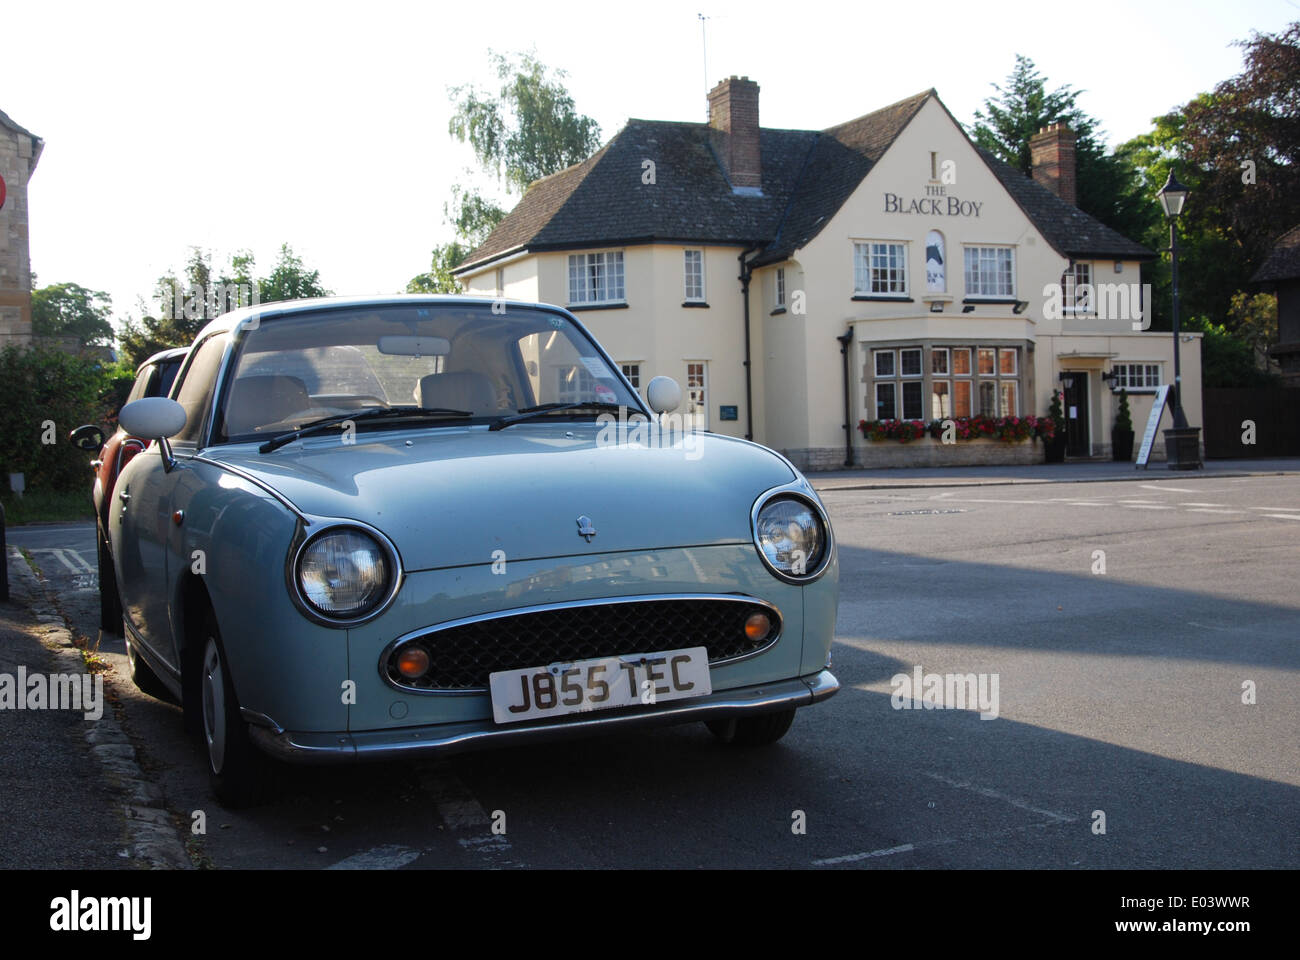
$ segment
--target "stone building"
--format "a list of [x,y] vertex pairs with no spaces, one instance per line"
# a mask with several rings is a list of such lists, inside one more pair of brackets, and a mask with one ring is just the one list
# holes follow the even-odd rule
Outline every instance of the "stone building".
[[13,343],[26,344],[32,341],[31,304],[31,272],[28,229],[28,183],[43,149],[43,140],[18,124],[0,109],[0,347]]

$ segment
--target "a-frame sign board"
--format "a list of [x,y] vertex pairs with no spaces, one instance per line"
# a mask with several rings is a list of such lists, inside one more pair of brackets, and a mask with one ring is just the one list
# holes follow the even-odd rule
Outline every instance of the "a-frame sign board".
[[1163,412],[1167,404],[1171,386],[1167,384],[1159,387],[1156,394],[1138,455],[1136,461],[1135,468],[1148,468],[1148,461]]

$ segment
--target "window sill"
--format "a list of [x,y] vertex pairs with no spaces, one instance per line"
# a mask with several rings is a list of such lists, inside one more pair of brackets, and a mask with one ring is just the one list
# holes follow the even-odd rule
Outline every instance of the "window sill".
[[999,298],[967,297],[962,300],[962,304],[987,305],[1015,305],[1020,301],[1016,298]]
[[599,303],[574,305],[570,305],[565,308],[572,312],[578,312],[595,310],[618,309],[625,309],[629,307],[628,301],[610,301]]
[[688,300],[682,302],[681,306],[684,308],[709,308],[709,304],[704,301],[696,301]]
[[915,302],[913,298],[907,296],[887,295],[868,295],[856,294],[851,297],[852,301],[898,302],[910,303]]

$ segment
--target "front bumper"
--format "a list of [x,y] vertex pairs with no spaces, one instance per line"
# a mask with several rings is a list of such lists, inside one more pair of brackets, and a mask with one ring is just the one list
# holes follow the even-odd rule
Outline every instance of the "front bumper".
[[622,729],[759,714],[810,705],[829,698],[839,690],[839,683],[828,669],[811,676],[723,691],[700,698],[646,708],[632,707],[602,713],[572,714],[560,719],[500,726],[488,720],[347,733],[309,733],[288,731],[265,725],[268,718],[245,713],[253,742],[266,753],[278,759],[297,764],[326,764],[452,754],[491,747],[560,740]]

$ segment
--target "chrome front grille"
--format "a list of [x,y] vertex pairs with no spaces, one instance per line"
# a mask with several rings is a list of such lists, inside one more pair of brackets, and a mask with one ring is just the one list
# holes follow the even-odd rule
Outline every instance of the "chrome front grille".
[[[711,665],[750,656],[776,642],[783,627],[778,609],[764,602],[741,596],[675,596],[594,601],[538,607],[457,621],[402,638],[384,651],[380,671],[392,685],[402,689],[466,691],[487,689],[491,672],[547,665],[552,663],[705,646]],[[397,655],[413,643],[425,648],[431,660],[428,672],[418,680],[407,679],[396,670]],[[769,634],[758,641],[749,639],[744,629],[747,618],[758,611],[767,615],[773,625]]]

